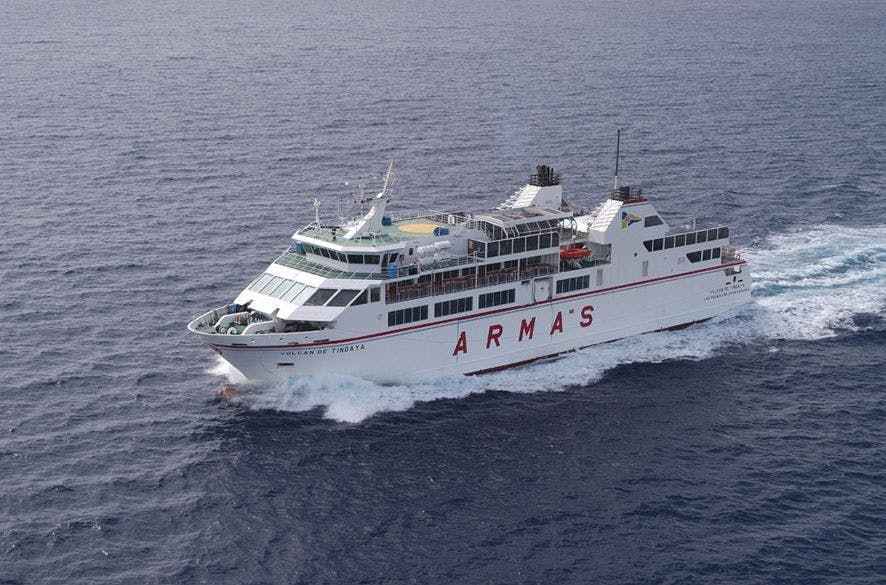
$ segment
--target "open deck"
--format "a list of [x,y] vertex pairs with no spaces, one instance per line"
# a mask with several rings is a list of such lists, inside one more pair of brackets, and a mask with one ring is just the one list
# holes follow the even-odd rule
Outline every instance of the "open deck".
[[297,233],[300,235],[330,243],[350,247],[374,247],[395,244],[433,234],[436,228],[451,228],[452,224],[445,221],[445,214],[431,212],[426,214],[398,218],[386,225],[382,225],[380,233],[362,236],[352,239],[343,238],[348,228],[344,226],[324,226],[308,225]]

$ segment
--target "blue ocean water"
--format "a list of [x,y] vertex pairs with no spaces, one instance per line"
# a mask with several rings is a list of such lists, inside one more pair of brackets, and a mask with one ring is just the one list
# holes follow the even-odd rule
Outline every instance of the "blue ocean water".
[[[886,583],[886,220],[886,6],[879,0],[588,2],[193,2],[0,2],[0,400],[0,583]],[[615,128],[623,128],[622,178],[640,182],[672,225],[724,220],[754,266],[754,304],[682,332],[630,338],[543,364],[478,378],[435,380],[411,386],[381,386],[332,374],[253,390],[232,403],[215,397],[234,375],[184,330],[190,317],[228,301],[288,244],[290,233],[312,217],[315,195],[331,215],[347,180],[383,170],[390,157],[399,162],[398,205],[471,210],[495,205],[523,183],[536,164],[551,164],[562,174],[568,199],[591,206],[611,187]]]

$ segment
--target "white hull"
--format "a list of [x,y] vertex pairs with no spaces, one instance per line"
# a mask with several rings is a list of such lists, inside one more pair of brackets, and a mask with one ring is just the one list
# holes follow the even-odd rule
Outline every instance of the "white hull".
[[[522,364],[593,345],[643,333],[678,327],[711,318],[750,301],[750,275],[744,262],[739,260],[732,263],[609,287],[602,286],[536,302],[536,281],[517,282],[516,304],[454,317],[434,319],[416,324],[355,334],[333,329],[328,331],[328,340],[305,342],[299,333],[232,336],[221,334],[205,334],[208,342],[223,358],[250,380],[276,380],[293,376],[321,373],[342,373],[382,382],[402,382],[442,375],[482,373]],[[379,306],[378,326],[383,325],[382,314],[398,305]],[[737,277],[730,272],[736,268],[742,269]],[[237,346],[230,342],[236,336]]]

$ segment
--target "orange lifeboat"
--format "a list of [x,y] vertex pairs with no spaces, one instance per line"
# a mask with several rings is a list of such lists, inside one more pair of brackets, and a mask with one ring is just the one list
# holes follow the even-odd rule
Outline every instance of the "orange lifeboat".
[[581,260],[590,256],[590,251],[586,248],[573,246],[560,251],[560,259],[568,261],[574,261]]

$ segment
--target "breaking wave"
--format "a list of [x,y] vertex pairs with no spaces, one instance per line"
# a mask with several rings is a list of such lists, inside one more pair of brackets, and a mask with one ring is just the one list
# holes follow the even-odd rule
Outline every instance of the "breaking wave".
[[[382,411],[405,411],[418,402],[458,398],[489,390],[516,392],[556,391],[594,382],[615,366],[641,362],[652,363],[676,359],[702,360],[712,356],[725,346],[769,340],[815,340],[854,330],[853,316],[866,313],[882,314],[886,308],[886,227],[854,228],[828,225],[772,236],[744,253],[752,268],[754,303],[683,331],[651,333],[589,348],[551,361],[479,377],[443,378],[415,384],[382,385],[345,375],[329,374],[298,377],[270,386],[253,388],[234,399],[250,408],[301,412],[321,408],[326,418],[342,422],[358,422]],[[227,377],[230,383],[243,384],[242,376],[218,357],[210,373]]]

